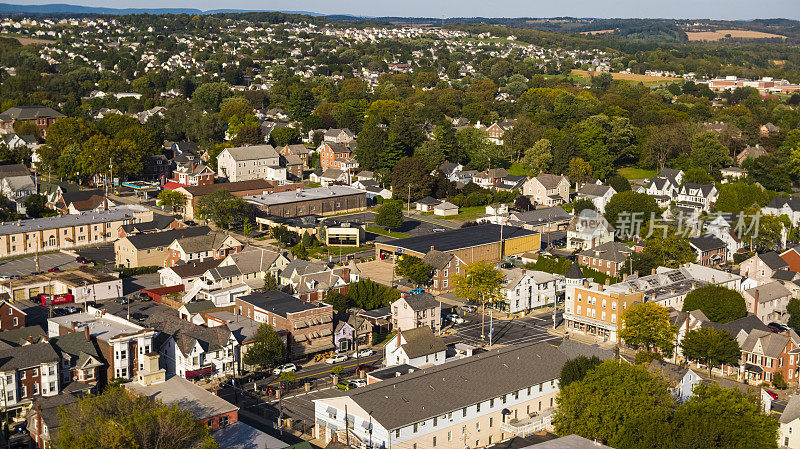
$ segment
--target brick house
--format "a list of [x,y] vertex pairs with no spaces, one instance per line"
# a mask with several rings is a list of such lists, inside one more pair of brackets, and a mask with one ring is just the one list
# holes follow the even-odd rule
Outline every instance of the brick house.
[[289,351],[289,358],[298,359],[315,353],[334,349],[332,337],[333,331],[333,306],[326,304],[312,304],[279,291],[268,291],[263,293],[255,293],[237,298],[235,305],[235,313],[250,318],[259,323],[267,323],[277,331],[284,331],[288,333],[287,343]]
[[714,266],[724,264],[728,259],[728,245],[724,241],[713,235],[703,235],[690,239],[690,246],[695,252],[697,256],[697,263],[704,266]]
[[214,174],[213,170],[201,161],[197,160],[190,161],[178,164],[172,173],[172,177],[168,183],[164,185],[164,189],[174,189],[183,186],[198,186],[214,184]]
[[49,126],[53,124],[56,120],[66,116],[48,107],[31,105],[33,106],[18,106],[12,107],[4,111],[0,116],[0,129],[13,131],[15,123],[22,121],[34,123],[41,132],[43,136],[46,136],[46,131]]
[[495,122],[485,129],[489,140],[498,145],[503,145],[503,137],[506,132],[514,127],[516,120],[508,120],[501,122]]
[[446,291],[450,289],[451,277],[456,274],[460,273],[461,268],[467,264],[457,256],[452,254],[432,249],[422,258],[422,262],[430,266],[434,269],[431,285],[432,290],[437,291]]
[[620,242],[611,241],[583,251],[579,252],[577,256],[578,263],[582,266],[594,269],[613,277],[618,277],[628,257],[632,254],[633,250],[626,245]]
[[0,300],[0,329],[2,331],[21,328],[25,327],[27,314],[17,307],[8,301],[4,300]]
[[754,329],[747,336],[741,345],[742,353],[740,365],[739,380],[756,385],[766,382],[773,382],[775,374],[780,373],[786,382],[798,382],[798,365],[800,361],[800,337],[792,330],[779,334],[767,331]]
[[345,171],[353,171],[359,167],[358,162],[354,159],[353,150],[348,144],[325,141],[316,149],[320,154],[320,163],[323,170],[330,168],[336,168]]

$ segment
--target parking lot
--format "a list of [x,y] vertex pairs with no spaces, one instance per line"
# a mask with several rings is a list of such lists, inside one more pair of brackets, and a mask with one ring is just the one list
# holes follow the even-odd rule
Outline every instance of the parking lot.
[[[9,259],[0,262],[0,276],[12,276],[16,275],[21,276],[28,275],[37,271],[36,262],[36,255],[19,258]],[[78,267],[80,264],[75,261],[75,257],[69,254],[60,253],[39,254],[39,271],[47,271],[57,266],[61,270]]]
[[114,246],[111,242],[110,244],[105,244],[85,247],[74,251],[79,255],[85,257],[86,259],[102,265],[114,264],[115,260]]

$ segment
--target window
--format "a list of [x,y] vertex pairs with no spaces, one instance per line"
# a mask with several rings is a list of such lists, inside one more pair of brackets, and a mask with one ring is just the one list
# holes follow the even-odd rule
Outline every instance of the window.
[[396,430],[395,431],[395,438],[399,438],[400,436],[400,430],[398,429]]
[[437,439],[435,435],[432,439],[432,446],[435,447],[437,446]]
[[32,372],[32,375],[35,377],[39,375],[38,368],[34,368]]
[[433,420],[433,425],[434,427],[437,426],[438,418],[439,417],[434,417]]
[[539,384],[539,392],[543,392],[543,384]]
[[467,415],[467,409],[466,407],[462,409],[462,417],[466,417]]
[[492,408],[494,407],[494,403],[495,399],[493,398],[489,400],[491,401],[490,402],[489,407]]
[[13,324],[14,326],[18,326],[18,319],[17,317],[13,317]]
[[20,379],[25,379],[26,377],[26,370],[25,372],[24,370],[20,372]]
[[617,302],[615,301],[611,303],[612,310],[616,310],[617,306]]
[[490,417],[489,420],[489,426],[490,428],[493,427],[493,417]]
[[413,431],[415,434],[418,430],[418,423],[414,423],[413,426]]
[[480,431],[480,422],[476,422],[475,426],[476,430],[476,431]]
[[476,406],[476,412],[478,412],[479,414],[480,410],[480,405],[482,404],[478,403]]

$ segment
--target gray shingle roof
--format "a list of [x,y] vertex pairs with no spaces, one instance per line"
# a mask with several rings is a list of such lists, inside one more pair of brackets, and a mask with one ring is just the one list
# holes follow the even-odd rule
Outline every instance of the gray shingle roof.
[[43,363],[48,363],[57,362],[59,358],[58,354],[49,342],[43,342],[0,350],[0,371],[9,371],[16,370],[38,366]]
[[788,267],[788,263],[780,257],[778,253],[774,251],[770,251],[765,253],[758,255],[759,259],[763,261],[770,269],[775,270]]
[[439,302],[436,300],[432,294],[425,292],[427,293],[413,294],[406,294],[403,298],[413,310],[418,311],[434,308],[439,306]]
[[535,385],[557,379],[567,357],[548,342],[512,346],[479,354],[466,358],[425,369],[349,391],[346,395],[364,409],[372,411],[373,419],[387,429],[394,429],[418,422]]
[[[427,235],[404,238],[387,241],[385,244],[425,254],[433,248],[442,251],[448,251],[499,242],[500,240],[501,226],[493,224],[481,224],[481,225],[451,230]],[[504,226],[503,235],[504,240],[536,234],[536,232],[513,226]]]
[[437,270],[441,270],[446,267],[446,266],[454,256],[451,254],[436,250],[431,250],[422,258],[422,262]]
[[199,226],[181,229],[164,231],[155,233],[139,234],[133,235],[126,237],[130,244],[139,250],[144,249],[169,246],[174,240],[188,237],[208,234],[212,230],[206,226]]
[[425,326],[415,328],[401,333],[406,342],[402,347],[408,357],[412,359],[427,355],[429,355],[446,350],[446,346],[443,339],[437,337],[429,327]]
[[225,150],[231,155],[234,160],[238,161],[263,159],[274,158],[278,158],[278,153],[272,145],[265,144],[263,145],[255,145],[240,147],[229,148]]

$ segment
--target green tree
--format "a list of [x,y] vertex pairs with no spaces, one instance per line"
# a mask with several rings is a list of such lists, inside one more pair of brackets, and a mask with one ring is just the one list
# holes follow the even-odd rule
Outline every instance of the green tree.
[[716,285],[707,285],[689,292],[684,299],[683,306],[683,311],[687,312],[700,309],[711,321],[721,323],[726,323],[746,316],[747,312],[746,304],[742,295],[737,291]]
[[273,274],[268,272],[264,278],[264,285],[262,289],[264,291],[280,290],[280,286],[276,278]]
[[696,261],[696,254],[690,245],[689,239],[671,229],[667,229],[666,232],[655,230],[652,236],[647,239],[643,255],[656,266],[664,266],[672,268],[676,268],[683,264]]
[[577,215],[584,210],[590,209],[591,210],[596,210],[594,203],[590,199],[586,198],[581,198],[574,201],[573,206],[573,214]]
[[583,379],[560,388],[556,401],[558,405],[553,415],[553,424],[558,435],[576,434],[588,439],[599,439],[613,448],[670,448],[671,432],[670,420],[673,412],[674,400],[663,380],[649,373],[644,367],[611,361],[606,361],[589,371]]
[[403,223],[402,205],[396,201],[383,203],[379,208],[376,214],[375,223],[376,225],[385,227],[388,229],[397,229],[401,227]]
[[530,175],[535,176],[542,172],[546,172],[550,167],[553,160],[551,140],[545,139],[540,139],[533,144],[530,148],[524,150],[524,155],[522,159],[522,164]]
[[675,448],[686,449],[716,448],[745,449],[755,448],[764,449],[777,449],[779,421],[763,412],[758,400],[745,395],[736,389],[723,388],[716,384],[700,382],[694,388],[692,397],[677,408],[674,417]]
[[619,192],[612,196],[605,208],[605,217],[608,222],[617,229],[618,234],[626,235],[631,234],[636,234],[637,228],[631,225],[638,220],[642,227],[638,232],[640,236],[648,230],[648,224],[652,217],[658,217],[661,212],[656,201],[653,197],[645,193],[639,193],[630,191]]
[[401,255],[398,262],[395,267],[395,271],[398,276],[403,277],[413,282],[418,286],[424,285],[428,285],[431,281],[433,274],[433,268],[425,263],[418,257],[407,255]]
[[426,166],[429,171],[433,171],[443,163],[446,159],[445,150],[439,142],[434,140],[432,141],[426,141],[416,148],[413,156],[425,162]]
[[672,355],[674,338],[678,330],[676,326],[672,325],[669,319],[669,310],[659,305],[651,302],[634,303],[622,312],[621,317],[622,327],[619,331],[619,337],[628,344],[637,347],[643,347],[649,351],[654,348],[658,348],[666,355]]
[[301,143],[301,138],[300,131],[292,126],[287,126],[273,129],[270,134],[270,139],[274,146],[279,147],[283,147],[287,145]]
[[252,235],[253,231],[253,226],[249,218],[245,218],[243,224],[242,231],[246,238],[248,238]]
[[149,397],[138,395],[118,386],[110,386],[98,395],[89,395],[82,398],[75,404],[60,408],[58,412],[59,427],[52,440],[52,446],[57,449],[81,449],[86,448],[111,449],[134,449],[138,448],[167,449],[177,448],[208,449],[218,448],[217,444],[209,433],[209,428],[189,411],[173,406],[166,405]]
[[223,229],[230,229],[241,225],[251,214],[251,207],[240,198],[233,195],[226,189],[221,189],[198,199],[197,206],[196,216],[201,219],[214,222],[219,227]]
[[682,340],[681,345],[684,355],[690,359],[698,360],[707,364],[709,375],[710,377],[712,368],[726,364],[733,365],[738,364],[741,354],[741,350],[738,343],[730,333],[724,330],[707,327],[700,327],[702,328],[688,331]]
[[309,259],[309,255],[307,250],[304,244],[301,242],[294,246],[291,250],[293,254],[296,258],[304,260],[308,260]]
[[748,208],[760,208],[766,205],[769,200],[769,195],[759,186],[742,182],[720,184],[718,197],[715,203],[715,208],[718,212],[739,213]]
[[415,157],[407,157],[402,159],[392,168],[391,180],[392,189],[397,198],[402,198],[408,200],[409,191],[411,201],[430,195],[434,179],[431,175],[425,162]]
[[230,87],[226,82],[212,82],[201,84],[194,92],[192,95],[192,102],[196,104],[203,109],[213,111],[219,111],[223,100],[231,94]]
[[584,183],[589,181],[592,177],[593,173],[593,169],[591,163],[584,161],[581,157],[571,158],[569,162],[567,175],[570,181],[574,183]]
[[607,184],[614,189],[617,193],[631,190],[631,185],[628,179],[618,174],[614,174],[607,179]]
[[323,302],[332,306],[338,312],[342,312],[346,310],[349,306],[348,297],[335,290],[329,290],[324,296]]
[[455,287],[455,294],[461,298],[481,304],[481,314],[482,318],[481,327],[481,338],[484,338],[484,318],[486,305],[490,303],[496,303],[502,300],[502,294],[501,289],[504,279],[503,273],[495,267],[492,261],[486,260],[473,262],[464,268],[463,273],[456,274],[453,278],[453,284]]
[[707,174],[723,168],[731,163],[728,149],[720,142],[715,133],[711,132],[707,132],[696,135],[692,141],[690,160],[694,166],[705,169]]
[[170,207],[173,213],[174,212],[186,203],[186,197],[178,191],[174,190],[162,190],[158,195],[157,199],[162,206]]
[[257,329],[253,344],[248,349],[243,358],[244,363],[251,366],[259,366],[263,368],[281,363],[284,360],[286,349],[282,339],[268,323],[262,323]]
[[792,298],[787,305],[786,309],[790,316],[787,325],[797,331],[800,327],[800,299]]
[[27,197],[24,202],[25,210],[26,215],[31,218],[41,218],[53,211],[46,206],[47,201],[47,197],[41,194],[32,194]]
[[603,362],[596,355],[589,358],[585,356],[580,356],[569,360],[562,366],[559,379],[559,388],[563,388],[572,383],[583,380],[587,373],[594,368]]

